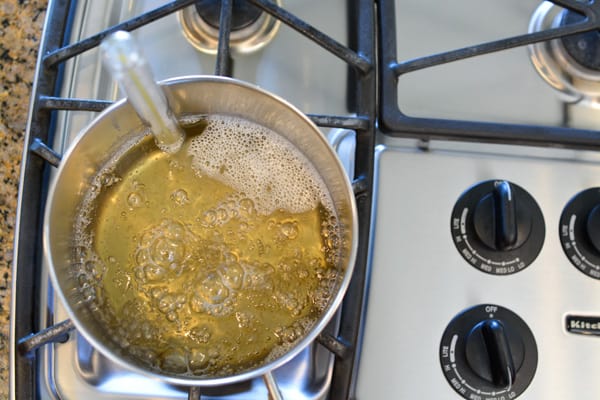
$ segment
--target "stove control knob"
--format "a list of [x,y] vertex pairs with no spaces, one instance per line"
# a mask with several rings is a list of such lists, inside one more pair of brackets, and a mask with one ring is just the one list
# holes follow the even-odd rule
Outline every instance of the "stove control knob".
[[541,210],[531,195],[516,184],[503,180],[489,180],[475,185],[463,193],[458,200],[452,212],[451,225],[453,240],[460,254],[474,267],[488,273],[499,275],[511,274],[522,270],[533,262],[541,250],[545,234],[545,225]]
[[485,304],[473,307],[456,316],[450,323],[444,333],[440,347],[440,360],[445,377],[453,388],[466,399],[483,398],[492,400],[513,399],[520,395],[529,385],[533,378],[537,365],[537,347],[533,335],[523,320],[511,311],[496,305]]
[[[525,240],[529,236],[531,224],[531,215],[523,215],[522,220],[517,221],[516,208],[516,199],[510,184],[506,181],[495,181],[491,190],[491,192],[485,195],[476,205],[473,217],[475,231],[477,238],[489,248],[495,250],[504,251],[519,247]],[[519,235],[519,227],[521,231]]]
[[[515,379],[515,369],[513,355],[513,348],[520,347],[520,343],[510,343],[507,334],[506,330],[502,322],[496,319],[487,319],[478,323],[467,336],[466,351],[466,356],[469,367],[480,377],[490,383],[499,388],[511,386]],[[517,355],[522,357],[522,353]]]
[[592,188],[580,192],[569,201],[562,212],[560,220],[560,230],[559,234],[562,247],[570,262],[579,270],[590,277],[600,280],[600,188]]

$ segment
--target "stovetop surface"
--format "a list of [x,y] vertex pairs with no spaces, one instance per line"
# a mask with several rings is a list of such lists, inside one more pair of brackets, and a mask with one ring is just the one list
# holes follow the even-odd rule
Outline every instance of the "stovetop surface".
[[[581,273],[567,260],[559,240],[559,219],[566,203],[577,193],[600,184],[600,159],[594,152],[534,147],[398,139],[379,132],[376,139],[373,219],[370,230],[368,298],[356,378],[355,398],[427,398],[459,398],[442,373],[439,354],[443,331],[452,318],[469,307],[480,304],[498,304],[515,312],[529,325],[538,346],[539,361],[535,377],[523,397],[529,399],[595,398],[595,378],[600,372],[597,339],[567,332],[564,328],[566,314],[600,315],[597,281]],[[397,80],[398,109],[409,116],[596,129],[598,110],[587,105],[568,103],[536,73],[526,46],[405,74]],[[468,265],[452,242],[451,215],[457,199],[469,187],[485,180],[507,180],[527,190],[539,204],[544,218],[545,234],[541,252],[526,270],[506,276],[489,275]],[[482,1],[462,0],[444,4],[431,0],[395,0],[397,58],[398,62],[527,32],[531,17],[540,4],[537,0]],[[306,113],[349,115],[347,101],[348,66],[311,42],[298,39],[298,34],[283,25],[272,43],[255,54],[234,54],[234,77],[254,83],[285,98]],[[131,398],[133,386],[148,389],[139,398],[184,398],[185,389],[162,385],[128,373],[108,364],[84,341],[74,336],[68,343],[42,348],[38,360],[43,397],[79,398],[85,395],[97,398]],[[135,31],[158,80],[180,75],[213,73],[215,57],[200,53],[185,41],[175,14]],[[287,376],[283,391],[291,398],[326,398],[332,372],[326,367],[301,376],[308,368],[333,362],[333,356],[316,345],[274,375]],[[91,50],[66,63],[65,76],[72,77],[61,93],[67,97],[113,99],[121,96],[98,61],[97,50]],[[107,26],[165,3],[158,0],[139,2],[78,2],[72,40],[88,37]],[[346,1],[287,0],[284,7],[343,43],[347,43]],[[91,113],[69,112],[58,115],[57,126],[65,133],[55,138],[54,148],[60,152],[93,117]],[[215,398],[266,398],[266,391],[261,382],[253,382],[229,395],[215,394]],[[59,303],[53,301],[54,306],[41,316],[41,324],[67,318]],[[52,297],[48,281],[43,282],[42,295]],[[68,369],[57,360],[67,360]],[[177,50],[173,42],[184,43]]]
[[[554,89],[540,77],[531,58],[531,46],[522,46],[515,48],[483,55],[404,74],[398,80],[398,109],[407,116],[535,125],[562,126],[567,119],[568,126],[595,129],[595,113],[590,113],[589,106],[580,107]],[[527,34],[533,15],[542,3],[552,4],[535,0],[484,1],[462,0],[441,4],[433,0],[420,1],[412,0],[397,0],[389,3],[394,3],[396,27],[395,33],[397,61],[401,62],[510,37]]]
[[[490,146],[487,153],[468,145],[432,144],[429,151],[418,150],[410,141],[389,141],[378,148],[376,165],[377,183],[368,305],[356,398],[384,398],[386,393],[394,393],[399,398],[458,398],[442,373],[439,356],[440,342],[446,326],[455,315],[470,307],[481,304],[495,304],[511,309],[529,325],[537,343],[539,359],[535,377],[523,397],[529,399],[596,398],[596,377],[599,372],[597,338],[567,333],[564,327],[566,314],[600,315],[600,294],[597,289],[598,282],[577,270],[566,257],[559,241],[559,219],[566,203],[581,190],[600,185],[600,166],[596,154],[575,154],[569,151],[545,151],[518,147]],[[538,203],[543,213],[546,231],[543,247],[535,261],[521,272],[505,276],[490,275],[474,268],[461,256],[452,242],[451,215],[455,202],[466,189],[477,183],[490,179],[505,179],[517,184],[528,191]]]
[[[461,398],[457,392],[468,398],[515,398],[510,386],[486,392],[473,384],[478,378],[462,376],[454,352],[456,342],[473,343],[474,334],[454,334],[448,363],[444,360],[445,333],[452,320],[474,306],[501,306],[514,312],[529,326],[537,346],[538,361],[532,382],[521,396],[528,399],[595,398],[594,376],[599,372],[594,336],[573,334],[566,329],[567,315],[600,316],[597,281],[578,270],[563,250],[560,236],[565,227],[561,217],[567,203],[580,192],[600,185],[598,156],[592,152],[547,148],[429,140],[430,134],[422,125],[421,139],[402,139],[402,130],[379,135],[375,163],[375,181],[367,305],[356,398],[383,397],[389,392],[400,398]],[[531,58],[532,47],[525,46],[410,72],[398,77],[396,112],[412,117],[452,121],[469,121],[536,126],[598,129],[598,108],[588,103],[569,100],[539,77]],[[545,229],[541,251],[530,265],[522,271],[505,275],[492,275],[472,266],[468,260],[478,254],[466,244],[460,251],[454,243],[457,230],[453,230],[456,204],[467,190],[485,181],[507,181],[525,189],[540,206]],[[395,63],[399,64],[423,57],[527,33],[531,19],[542,3],[536,1],[514,2],[478,2],[466,0],[449,4],[396,0],[395,4]],[[461,210],[462,215],[473,215],[478,205]],[[472,231],[458,240],[474,240]],[[406,136],[419,137],[418,128]],[[489,124],[489,129],[505,128]],[[383,105],[383,112],[390,110],[389,105]],[[383,11],[391,10],[388,1]]]

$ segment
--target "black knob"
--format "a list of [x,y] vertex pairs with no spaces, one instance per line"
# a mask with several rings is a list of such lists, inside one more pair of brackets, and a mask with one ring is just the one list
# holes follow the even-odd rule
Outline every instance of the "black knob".
[[[479,202],[476,207],[474,215],[474,225],[477,236],[485,245],[492,249],[502,251],[513,249],[522,245],[529,234],[531,222],[530,216],[525,213],[519,221],[517,218],[517,200],[513,193],[510,183],[506,181],[497,181],[494,182],[492,191],[483,197]],[[518,230],[518,224],[524,225],[525,229],[520,229],[523,231],[520,236]]]
[[469,334],[467,338],[466,351],[466,358],[471,369],[479,376],[499,388],[511,387],[515,379],[515,368],[511,346],[502,322],[496,319],[488,319],[477,324]]
[[443,334],[440,350],[440,359],[443,371],[448,381],[460,395],[468,399],[475,398],[498,399],[514,399],[528,387],[534,376],[537,366],[537,347],[533,335],[524,321],[513,312],[500,306],[487,304],[473,307],[457,315],[450,323]]
[[452,212],[451,228],[454,242],[461,255],[473,266],[485,272],[500,275],[515,273],[530,265],[538,255],[544,241],[545,227],[542,212],[532,196],[519,186],[506,180],[491,180],[479,183],[470,188],[461,195]]
[[561,215],[560,222],[560,231],[559,235],[562,247],[570,262],[579,270],[588,276],[596,279],[600,279],[600,188],[590,188],[579,193],[570,200],[565,207]]
[[586,221],[586,229],[587,237],[592,245],[596,253],[600,254],[600,205],[596,205],[589,213]]

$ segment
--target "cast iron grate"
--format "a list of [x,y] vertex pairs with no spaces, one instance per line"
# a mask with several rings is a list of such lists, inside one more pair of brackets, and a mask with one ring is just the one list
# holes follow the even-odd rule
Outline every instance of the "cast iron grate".
[[553,126],[544,126],[443,119],[437,118],[415,117],[407,115],[399,108],[397,87],[399,78],[405,74],[465,59],[586,32],[600,30],[600,3],[594,0],[587,1],[569,0],[554,0],[550,2],[586,17],[581,22],[569,24],[537,32],[524,34],[408,60],[398,60],[397,51],[395,10],[396,0],[378,0],[378,8],[380,101],[379,106],[379,128],[390,136],[419,138],[425,140],[436,139],[529,145],[534,146],[554,146],[585,149],[600,149],[600,131]]

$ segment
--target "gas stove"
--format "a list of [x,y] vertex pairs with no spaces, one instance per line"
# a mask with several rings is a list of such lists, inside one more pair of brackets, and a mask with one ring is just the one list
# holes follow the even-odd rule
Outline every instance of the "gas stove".
[[[110,364],[74,331],[68,322],[51,328],[67,317],[49,285],[38,229],[46,184],[52,177],[48,163],[60,163],[60,154],[96,113],[122,95],[100,64],[96,46],[106,33],[119,28],[133,30],[158,80],[176,76],[206,74],[229,75],[258,85],[290,101],[315,121],[336,149],[354,185],[359,212],[360,243],[355,274],[338,316],[315,343],[290,363],[273,372],[284,399],[398,398],[535,399],[595,399],[600,353],[595,342],[600,332],[600,233],[600,162],[599,103],[600,62],[597,57],[598,4],[571,0],[544,2],[533,0],[485,1],[461,0],[446,4],[431,0],[328,1],[296,0],[238,2],[266,11],[223,20],[233,28],[229,37],[219,30],[219,7],[209,1],[173,1],[146,0],[133,2],[51,1],[30,117],[21,191],[13,306],[11,395],[15,398],[194,398],[198,392],[151,381]],[[267,399],[268,389],[260,379],[232,387],[203,389],[202,398]]]

